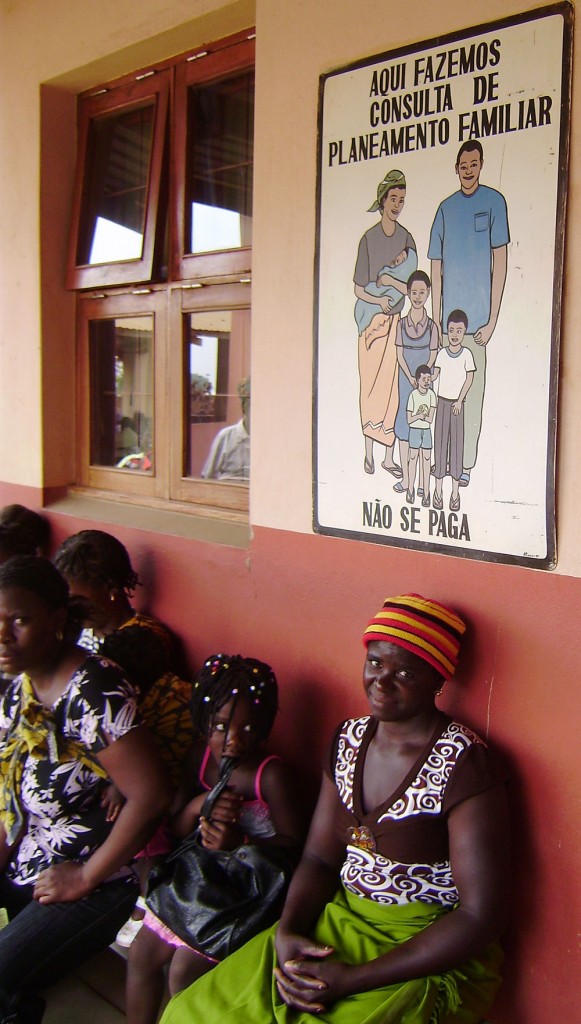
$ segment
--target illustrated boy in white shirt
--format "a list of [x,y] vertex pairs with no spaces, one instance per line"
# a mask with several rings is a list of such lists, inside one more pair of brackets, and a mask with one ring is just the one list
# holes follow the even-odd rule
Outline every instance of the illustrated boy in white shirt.
[[435,487],[433,502],[434,509],[443,509],[442,485],[443,479],[448,473],[452,479],[452,490],[449,507],[452,512],[460,510],[459,482],[463,469],[464,425],[464,400],[473,382],[475,371],[474,359],[470,350],[463,347],[462,342],[468,326],[468,318],[463,310],[456,309],[449,314],[447,322],[448,346],[440,350],[434,364],[433,379],[437,383],[438,397],[434,436],[434,465]]
[[422,455],[419,472],[419,491],[423,490],[422,506],[429,507],[430,503],[429,485],[431,453],[433,444],[431,427],[436,409],[437,401],[432,386],[432,371],[428,365],[422,364],[416,368],[415,377],[417,386],[410,394],[407,405],[407,419],[409,426],[408,487],[406,498],[408,503],[413,504],[415,497],[415,483],[416,469],[420,448]]

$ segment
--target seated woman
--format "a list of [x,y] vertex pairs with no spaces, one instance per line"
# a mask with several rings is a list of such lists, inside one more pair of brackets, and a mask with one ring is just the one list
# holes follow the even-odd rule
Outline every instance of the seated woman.
[[[130,598],[140,581],[124,545],[111,534],[97,530],[84,530],[66,539],[56,552],[55,563],[69,585],[71,604],[84,627],[78,645],[103,654],[118,664],[137,689],[139,710],[157,745],[175,788],[180,780],[183,760],[192,743],[193,733],[190,710],[191,684],[174,674],[174,643],[168,629],[154,617],[135,612]],[[165,826],[161,826],[151,842],[139,853],[138,864],[143,893],[149,871],[158,858],[170,850]],[[141,896],[130,919],[117,936],[119,945],[129,946],[141,925],[145,906]],[[112,821],[121,807],[120,796],[113,788],[105,795]]]
[[157,743],[174,783],[178,785],[184,756],[192,743],[192,730],[189,706],[191,686],[174,674],[174,642],[168,629],[155,618],[135,611],[130,600],[140,582],[124,545],[112,535],[100,530],[84,530],[66,539],[58,549],[54,561],[69,586],[71,604],[84,627],[79,639],[79,645],[89,650],[101,653],[118,664],[133,684],[139,688],[140,710]]
[[[111,942],[138,896],[139,886],[129,862],[153,833],[171,801],[171,790],[149,734],[141,724],[133,690],[118,667],[81,649],[68,639],[68,587],[56,568],[43,558],[19,555],[0,566],[0,667],[17,676],[0,702],[0,905],[7,909],[9,922],[0,932],[0,1019],[35,1024],[42,1019],[44,1005],[39,993]],[[124,796],[124,804],[115,822],[109,821],[102,800],[103,784],[112,780]]]
[[[19,504],[11,504],[0,509],[0,565],[17,554],[39,555],[43,554],[48,546],[50,535],[50,527],[47,519],[42,515]],[[4,693],[12,676],[0,669],[0,695]]]
[[415,594],[388,599],[364,632],[367,654],[362,678],[371,714],[341,723],[331,744],[319,800],[303,856],[290,887],[280,923],[253,940],[168,1003],[161,1024],[202,1021],[206,1024],[307,1024],[314,1018],[333,1024],[477,1024],[498,991],[501,954],[497,941],[504,927],[507,902],[507,816],[504,781],[486,745],[466,727],[450,719],[437,708],[434,699],[454,671],[465,624],[453,611]]

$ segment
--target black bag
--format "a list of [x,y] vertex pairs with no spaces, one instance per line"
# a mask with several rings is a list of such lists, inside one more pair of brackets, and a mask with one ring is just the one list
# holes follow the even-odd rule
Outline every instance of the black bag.
[[[197,829],[150,875],[146,904],[157,917],[188,945],[214,959],[221,960],[274,921],[279,915],[294,866],[291,852],[281,847],[246,844],[232,851],[208,850],[202,844]],[[203,816],[209,817],[213,803],[226,784],[233,768],[222,763],[219,781],[207,798],[202,811]]]

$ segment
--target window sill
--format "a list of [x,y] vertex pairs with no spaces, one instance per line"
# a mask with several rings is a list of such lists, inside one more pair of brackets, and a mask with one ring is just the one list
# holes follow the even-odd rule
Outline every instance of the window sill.
[[99,524],[107,523],[240,548],[248,548],[252,531],[246,513],[219,509],[182,502],[147,499],[147,504],[143,504],[139,499],[79,488],[70,488],[66,495],[46,504],[47,509],[55,513],[94,521]]

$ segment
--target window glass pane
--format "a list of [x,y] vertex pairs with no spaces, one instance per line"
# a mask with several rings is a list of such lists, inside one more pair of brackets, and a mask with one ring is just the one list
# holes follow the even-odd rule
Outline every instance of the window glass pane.
[[142,256],[155,109],[153,103],[118,114],[92,118],[89,129],[87,175],[84,185],[77,263],[82,266],[138,259]]
[[188,91],[188,156],[186,178],[187,198],[186,207],[190,221],[187,233],[191,254],[244,247],[251,245],[252,218],[253,134],[254,108],[254,73],[249,71],[211,84],[191,86]]
[[185,315],[185,341],[184,366],[186,385],[186,476],[242,483],[248,482],[250,469],[250,407],[249,340],[250,312],[246,310],[197,312]]
[[92,465],[128,469],[144,473],[153,471],[153,367],[154,319],[151,314],[89,321],[90,410],[90,457]]

